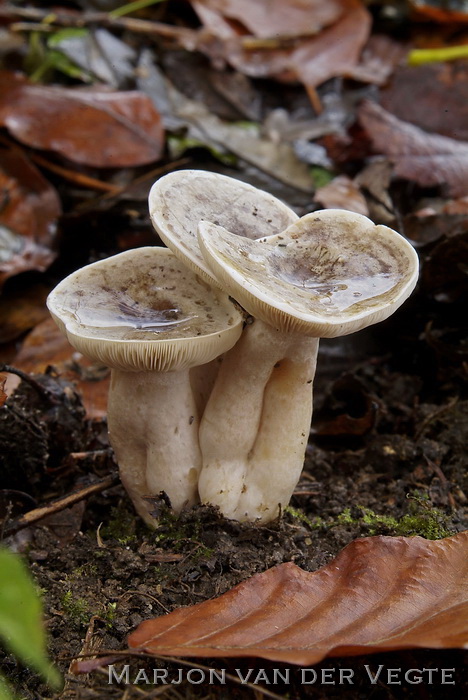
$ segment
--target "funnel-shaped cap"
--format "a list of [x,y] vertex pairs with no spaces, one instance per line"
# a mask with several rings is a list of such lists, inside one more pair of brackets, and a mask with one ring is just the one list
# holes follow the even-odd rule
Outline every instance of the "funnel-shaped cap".
[[219,282],[214,278],[199,249],[197,237],[197,225],[202,220],[207,220],[224,227],[238,236],[254,239],[279,233],[299,217],[285,204],[270,194],[233,178],[210,172],[195,170],[184,170],[171,173],[161,178],[153,185],[149,197],[149,207],[153,225],[166,245],[181,259],[194,270],[214,285],[219,286]]
[[367,217],[346,211],[329,209],[316,212],[303,217],[280,234],[255,241],[235,237],[227,230],[208,222],[199,224],[199,241],[203,255],[224,288],[252,315],[279,329],[317,337],[335,337],[348,334],[383,320],[392,314],[406,299],[414,288],[418,277],[418,258],[413,248],[402,236],[387,227],[373,224]]
[[241,313],[223,292],[211,288],[184,265],[167,248],[147,247],[128,251],[89,265],[75,272],[62,281],[49,295],[47,303],[51,314],[72,345],[83,354],[112,368],[130,371],[173,371],[203,364],[210,361],[233,346],[241,334],[243,318]]

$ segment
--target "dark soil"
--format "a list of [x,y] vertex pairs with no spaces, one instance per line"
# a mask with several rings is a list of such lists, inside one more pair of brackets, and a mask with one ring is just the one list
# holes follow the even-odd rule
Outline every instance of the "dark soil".
[[[288,560],[311,572],[326,564],[347,544],[357,537],[382,534],[420,535],[434,540],[466,528],[466,460],[464,445],[468,431],[468,401],[464,399],[461,365],[447,365],[428,345],[426,335],[408,321],[413,310],[425,315],[417,295],[409,308],[373,332],[343,342],[323,342],[316,385],[316,411],[304,472],[290,507],[278,521],[265,528],[226,521],[211,507],[197,507],[176,518],[164,502],[154,504],[160,510],[160,526],[151,532],[136,517],[122,487],[118,485],[8,539],[9,544],[26,552],[35,578],[43,596],[52,657],[66,674],[66,687],[60,698],[152,698],[162,694],[168,698],[254,698],[254,691],[230,681],[227,685],[196,685],[185,680],[180,686],[109,685],[107,671],[78,676],[67,672],[72,659],[81,653],[125,650],[127,636],[142,620],[219,595],[244,579]],[[24,381],[9,406],[9,428],[20,430],[22,473],[19,480],[30,478],[32,495],[44,501],[101,478],[116,468],[106,444],[105,425],[85,423],[82,407],[72,388],[54,376],[35,377],[50,392],[44,395]],[[300,671],[290,666],[290,684],[266,686],[266,691],[293,698],[306,697],[392,698],[461,696],[463,652],[415,650],[363,658],[328,660],[316,668],[355,669],[354,685],[300,684]],[[375,671],[380,664],[393,668],[456,668],[456,685],[389,685],[383,680],[372,686],[365,672],[365,663]],[[1,670],[17,684],[23,698],[49,698],[51,693],[12,659],[6,656]],[[129,662],[134,677],[137,668],[166,668],[176,677],[176,668],[200,667],[196,660],[173,662],[127,658],[115,668]],[[270,670],[281,665],[247,659],[203,664],[212,668]],[[10,464],[8,488],[18,489],[18,465],[3,444],[4,469]],[[64,439],[75,450],[89,451],[89,455],[74,460],[65,458]],[[60,469],[53,472],[50,465],[60,463]]]

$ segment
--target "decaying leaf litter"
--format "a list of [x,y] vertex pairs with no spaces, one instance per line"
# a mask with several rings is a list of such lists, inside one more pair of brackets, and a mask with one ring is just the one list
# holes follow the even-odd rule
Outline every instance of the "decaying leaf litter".
[[[20,370],[43,375],[28,383],[8,373],[1,417],[2,504],[5,532],[23,514],[103,480],[103,491],[51,516],[40,525],[21,529],[6,542],[26,554],[44,598],[51,656],[66,671],[73,656],[125,650],[127,637],[143,620],[218,596],[253,575],[289,561],[309,572],[328,564],[345,545],[362,536],[449,537],[466,528],[466,312],[467,221],[464,101],[455,98],[466,90],[466,64],[463,60],[410,67],[404,64],[409,51],[465,44],[463,15],[447,16],[446,11],[407,4],[390,13],[387,5],[343,2],[305,4],[309,27],[294,3],[280,3],[275,12],[264,13],[264,3],[205,2],[158,4],[136,13],[120,15],[84,2],[56,8],[51,21],[47,7],[0,5],[3,35],[0,151],[4,200],[1,216],[3,294],[0,303],[2,359]],[[199,507],[175,519],[161,501],[159,529],[149,533],[136,519],[123,489],[107,479],[115,470],[104,427],[108,372],[78,356],[64,343],[43,310],[45,296],[57,281],[79,266],[129,248],[157,243],[148,220],[146,196],[154,179],[181,166],[218,171],[255,184],[283,199],[301,215],[327,205],[349,208],[403,232],[421,254],[421,279],[416,293],[393,319],[356,337],[322,344],[312,430],[305,468],[291,506],[278,523],[260,528],[223,520],[212,508]],[[409,667],[456,667],[457,684],[461,682],[462,651],[404,651],[324,661],[322,667],[362,668],[364,663]],[[107,677],[96,670],[90,676],[67,674],[63,697],[121,697],[125,689],[107,685]],[[26,697],[51,697],[51,692],[9,655],[1,668]],[[187,683],[162,690],[167,697],[223,696],[250,697],[253,691],[239,685],[198,687]],[[334,697],[332,687],[302,686],[295,670],[292,684],[274,691],[296,697]],[[218,659],[210,665],[227,669],[273,667],[275,662]],[[381,685],[372,689],[382,697],[408,697],[413,688]],[[423,84],[432,109],[398,96],[400,91],[418,92]],[[349,698],[370,692],[364,678],[345,691]],[[135,659],[131,668],[169,667],[165,661]],[[149,688],[128,686],[126,698],[150,694]],[[84,399],[85,415],[74,387]]]

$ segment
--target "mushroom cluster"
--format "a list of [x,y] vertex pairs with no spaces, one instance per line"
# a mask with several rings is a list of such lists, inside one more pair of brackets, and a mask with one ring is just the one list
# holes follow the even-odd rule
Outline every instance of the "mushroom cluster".
[[271,195],[231,178],[202,171],[188,170],[168,174],[155,183],[148,198],[153,225],[168,248],[149,247],[130,251],[82,268],[61,282],[48,298],[49,310],[72,344],[84,354],[113,368],[108,411],[109,434],[127,491],[145,522],[155,524],[150,499],[164,490],[176,511],[198,501],[217,505],[227,518],[264,523],[276,518],[290,498],[302,471],[312,412],[312,392],[319,338],[345,335],[387,318],[406,300],[417,282],[418,262],[414,249],[401,235],[384,226],[375,226],[367,217],[341,210],[323,210],[299,219],[293,211]]

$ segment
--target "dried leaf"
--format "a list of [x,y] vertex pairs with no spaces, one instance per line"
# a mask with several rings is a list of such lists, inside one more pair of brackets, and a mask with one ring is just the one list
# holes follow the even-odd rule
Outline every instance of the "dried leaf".
[[256,124],[244,126],[222,120],[208,110],[204,104],[186,97],[166,79],[162,78],[157,67],[151,61],[151,57],[147,55],[145,65],[146,80],[140,81],[152,95],[155,83],[163,92],[167,111],[178,121],[179,127],[183,125],[187,129],[186,138],[208,145],[222,152],[227,150],[281,181],[309,193],[313,188],[313,182],[307,165],[298,159],[291,144],[283,141],[279,142],[261,133]]
[[317,189],[314,198],[325,208],[334,208],[352,211],[367,216],[369,213],[366,201],[358,186],[348,177],[344,175],[340,175],[326,185]]
[[359,63],[348,71],[348,76],[360,81],[380,85],[384,85],[397,66],[402,60],[407,53],[407,47],[401,43],[394,40],[390,36],[376,34],[371,36],[368,41],[363,50]]
[[306,85],[315,87],[333,77],[352,75],[354,66],[358,64],[361,52],[369,36],[371,25],[371,18],[369,13],[359,1],[348,2],[349,8],[339,21],[319,34],[316,38],[309,40],[303,46],[293,50],[292,63],[295,68],[298,78]]
[[[209,54],[215,61],[219,61],[220,51],[228,62],[238,70],[250,76],[259,78],[276,77],[286,80],[299,80],[309,86],[314,87],[333,77],[351,75],[370,33],[371,17],[360,0],[341,0],[342,11],[334,22],[315,35],[297,39],[292,45],[290,39],[284,39],[284,31],[279,31],[280,36],[273,40],[249,37],[247,31],[230,25],[222,15],[211,8],[200,17],[217,39],[213,42],[201,43],[199,48]],[[305,34],[313,19],[312,15],[300,34]]]
[[326,397],[324,404],[316,414],[313,431],[318,436],[363,436],[370,432],[375,424],[378,413],[378,404],[375,397],[367,391],[363,384],[351,374],[344,374],[335,381]]
[[257,0],[253,2],[249,0],[195,0],[191,3],[205,25],[213,28],[210,23],[216,21],[216,15],[221,15],[227,19],[240,23],[254,36],[266,38],[279,36],[286,37],[303,36],[307,34],[315,34],[324,27],[338,20],[342,14],[346,4],[343,0],[329,0],[325,3],[321,0]]
[[117,88],[133,77],[134,73],[134,65],[137,55],[136,51],[104,28],[98,28],[91,32],[65,29],[57,32],[48,39],[48,46],[60,51],[75,64],[88,73],[93,74],[102,82],[113,87]]
[[[59,372],[61,376],[75,383],[77,391],[81,396],[88,418],[95,419],[101,419],[106,415],[109,384],[109,373],[106,368],[93,366],[91,362],[75,351],[68,343],[53,321],[50,318],[37,326],[27,337],[20,351],[11,363],[17,368],[30,373],[43,373],[50,364]],[[7,392],[11,393],[14,388],[14,384],[10,379],[7,383]]]
[[0,408],[3,407],[7,399],[7,395],[4,389],[6,381],[6,375],[2,374],[0,376]]
[[57,256],[51,249],[54,241],[56,221],[61,212],[61,208],[58,194],[26,156],[21,149],[3,140],[0,143],[0,191],[1,195],[0,216],[0,285],[12,275],[28,270],[45,270]]
[[444,648],[468,646],[468,531],[439,541],[428,541],[419,537],[375,537],[356,540],[345,548],[329,565],[314,573],[306,572],[289,562],[250,578],[219,598],[177,610],[165,616],[143,622],[129,637],[129,646],[158,655],[208,657],[228,657],[251,656],[277,661],[305,665],[317,663],[326,656],[355,655],[380,651],[417,647]]
[[410,0],[410,5],[412,9],[413,16],[415,20],[419,20],[446,23],[468,23],[468,12],[464,11],[466,8],[466,3],[453,0],[450,2],[434,2],[419,0]]
[[164,143],[160,116],[147,96],[137,91],[117,92],[101,89],[70,89],[58,87],[49,87],[33,84],[20,75],[2,71],[0,75],[0,122],[19,140],[31,147],[56,151],[74,162],[96,167],[122,167],[142,165],[153,162],[160,157]]
[[[424,293],[442,303],[462,302],[466,299],[467,289],[468,251],[468,227],[465,222],[465,231],[441,240],[432,250],[423,267],[422,281]],[[462,319],[459,324],[462,325]]]
[[415,67],[401,66],[395,72],[391,82],[381,93],[381,106],[400,119],[411,123],[427,131],[436,133],[463,141],[468,141],[468,63],[460,61],[455,63],[439,63]]
[[359,111],[359,121],[371,139],[375,152],[389,156],[394,164],[396,175],[416,182],[422,186],[429,187],[437,185],[445,185],[449,195],[459,197],[466,196],[468,175],[468,143],[425,132],[415,126],[399,120],[375,103],[365,100],[361,105]]
[[50,289],[46,285],[40,284],[35,284],[30,287],[5,291],[0,298],[0,343],[5,343],[17,338],[44,320],[49,317],[45,301]]

